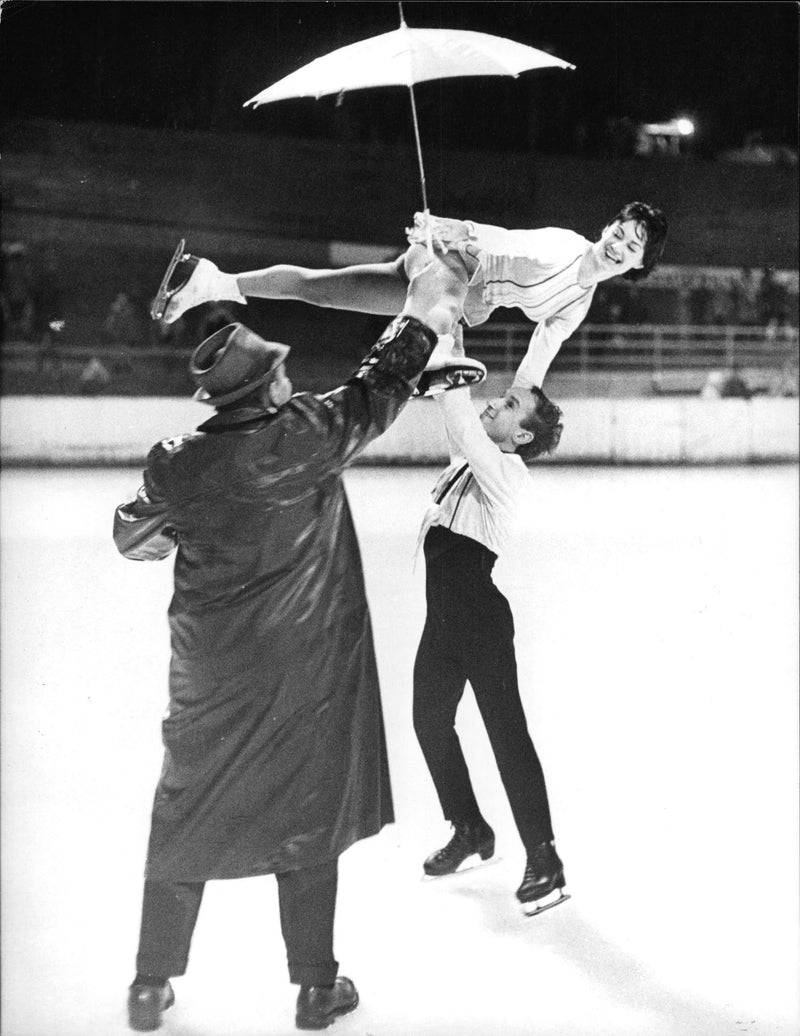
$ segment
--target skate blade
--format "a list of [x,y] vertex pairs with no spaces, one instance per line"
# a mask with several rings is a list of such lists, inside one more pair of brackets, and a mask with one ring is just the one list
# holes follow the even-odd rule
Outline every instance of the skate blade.
[[168,302],[179,286],[170,290],[169,283],[178,264],[182,261],[185,250],[185,240],[181,239],[178,244],[164,275],[150,309],[150,315],[153,320],[162,320]]
[[527,917],[534,917],[569,900],[572,896],[559,889],[537,901],[521,904],[523,912]]
[[430,875],[423,872],[421,880],[424,882],[437,882],[442,880],[453,879],[470,872],[492,866],[502,861],[502,856],[496,855],[486,860],[481,860],[478,854],[474,854],[475,860],[473,863],[468,862],[474,858],[469,856],[460,866],[456,871],[442,875]]
[[[486,372],[470,368],[455,369],[435,379],[431,378],[429,383],[421,391],[418,384],[411,395],[415,398],[433,398],[448,391],[481,383],[485,380]],[[438,375],[439,371],[433,372]]]

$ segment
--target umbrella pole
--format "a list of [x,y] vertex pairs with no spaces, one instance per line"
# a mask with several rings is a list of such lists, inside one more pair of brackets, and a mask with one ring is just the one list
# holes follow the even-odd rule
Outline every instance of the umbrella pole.
[[[409,81],[409,90],[413,122],[421,182],[422,197],[426,231],[426,241],[429,255],[432,260],[434,256],[430,223],[430,213],[428,207],[426,187],[426,182],[417,114],[413,84]],[[400,30],[407,29],[402,6],[402,0],[398,0],[400,23]]]
[[422,153],[416,106],[413,85],[409,84],[409,88],[417,154],[420,172],[423,206],[425,220],[427,245],[430,256],[433,257],[433,253],[432,236],[430,226],[430,216],[427,199],[426,182]]

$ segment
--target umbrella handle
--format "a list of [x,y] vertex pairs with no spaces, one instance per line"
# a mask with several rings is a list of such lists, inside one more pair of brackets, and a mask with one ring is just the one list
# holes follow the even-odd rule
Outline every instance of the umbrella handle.
[[430,215],[430,210],[426,207],[424,210],[426,243],[428,251],[429,257],[432,261],[434,255]]
[[416,145],[421,181],[423,211],[425,216],[426,240],[429,255],[432,260],[434,256],[432,240],[432,234],[430,226],[430,213],[427,200],[426,183],[416,107],[413,85],[409,83],[409,89]]

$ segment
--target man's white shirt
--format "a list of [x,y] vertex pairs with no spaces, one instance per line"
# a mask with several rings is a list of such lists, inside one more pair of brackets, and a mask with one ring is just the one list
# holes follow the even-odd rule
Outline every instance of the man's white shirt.
[[[442,407],[451,460],[434,487],[430,504],[423,520],[419,543],[432,525],[440,525],[458,534],[474,539],[499,556],[512,533],[522,498],[529,488],[529,478],[526,465],[516,453],[505,453],[488,437],[466,388],[443,392],[436,401]],[[440,503],[436,501],[437,496],[453,481]],[[467,467],[452,481],[466,462]]]

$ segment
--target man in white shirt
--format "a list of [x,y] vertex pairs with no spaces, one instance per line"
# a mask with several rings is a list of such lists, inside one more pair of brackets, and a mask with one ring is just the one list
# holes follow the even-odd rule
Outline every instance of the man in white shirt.
[[414,666],[414,727],[446,818],[454,825],[453,839],[424,862],[424,871],[433,877],[453,873],[472,855],[493,856],[495,834],[480,812],[455,727],[456,711],[468,681],[472,687],[527,856],[526,869],[517,896],[529,914],[565,900],[563,867],[556,852],[544,775],[528,730],[517,681],[513,619],[508,602],[490,578],[494,562],[506,543],[529,478],[525,463],[556,448],[562,431],[561,412],[539,389],[514,385],[500,398],[489,402],[479,417],[467,387],[439,395],[452,461],[438,481],[422,529],[426,566],[427,615]]
[[[626,204],[605,227],[595,243],[572,231],[553,227],[530,230],[514,230],[462,220],[417,215],[408,235],[410,246],[396,261],[317,270],[285,264],[236,274],[222,273],[210,260],[187,257],[188,277],[172,291],[165,282],[154,304],[154,315],[171,324],[190,308],[209,301],[226,300],[246,304],[246,297],[299,300],[318,306],[385,315],[397,313],[404,303],[408,279],[428,258],[427,239],[467,287],[461,318],[467,326],[479,325],[498,307],[518,307],[536,324],[527,353],[517,373],[514,384],[542,386],[547,370],[562,344],[585,319],[598,284],[616,275],[632,281],[646,277],[658,263],[664,248],[668,224],[661,210],[640,201]],[[430,363],[441,362],[436,353]]]

